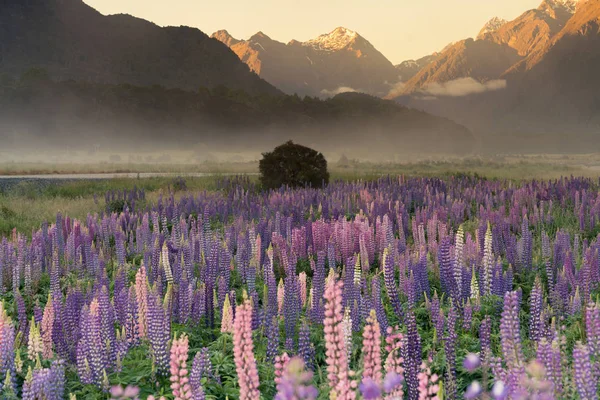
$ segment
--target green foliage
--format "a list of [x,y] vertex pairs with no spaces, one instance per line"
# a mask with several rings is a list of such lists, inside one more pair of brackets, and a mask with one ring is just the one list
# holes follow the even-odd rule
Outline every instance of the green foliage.
[[275,189],[282,186],[297,187],[306,186],[319,187],[329,182],[329,173],[327,169],[327,162],[322,154],[310,148],[289,141],[277,147],[271,152],[263,153],[263,157],[259,163],[260,179],[263,188],[268,189]]

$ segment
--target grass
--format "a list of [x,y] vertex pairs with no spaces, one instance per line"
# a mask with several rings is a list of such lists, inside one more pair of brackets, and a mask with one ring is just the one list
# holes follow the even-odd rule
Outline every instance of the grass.
[[[55,220],[56,212],[60,212],[73,218],[83,219],[89,213],[99,213],[105,210],[104,194],[110,190],[121,191],[136,188],[145,190],[147,203],[153,204],[161,193],[170,193],[173,189],[175,182],[175,178],[159,177],[152,178],[136,179],[126,178],[99,180],[75,180],[63,182],[57,181],[46,182],[42,180],[22,181],[8,188],[0,189],[0,236],[9,235],[14,228],[21,232],[31,232],[39,227],[42,222],[46,221],[51,222]],[[186,190],[192,191],[211,190],[216,190],[219,176],[193,177],[185,178]]]
[[[14,227],[21,232],[29,232],[38,228],[43,221],[54,221],[56,213],[60,212],[73,218],[83,218],[89,213],[99,213],[105,210],[104,194],[111,190],[117,191],[130,190],[136,187],[145,191],[146,201],[151,204],[156,201],[160,193],[170,193],[175,187],[176,177],[152,177],[148,178],[121,178],[86,180],[25,180],[14,182],[0,179],[0,236],[9,235]],[[393,175],[450,177],[459,174],[476,175],[490,179],[508,179],[517,181],[527,179],[554,179],[569,175],[595,177],[600,176],[600,170],[587,167],[579,163],[579,158],[572,159],[543,157],[522,157],[487,159],[469,159],[446,161],[424,161],[412,163],[379,163],[350,161],[346,166],[330,164],[331,180],[369,180],[384,175]],[[86,173],[127,171],[132,172],[180,172],[185,182],[185,191],[217,190],[217,181],[223,177],[218,174],[211,176],[193,177],[184,174],[199,171],[193,169],[198,166],[132,164],[126,168],[122,165],[94,164],[79,166],[72,164],[54,165],[42,164],[20,165],[14,164],[8,169],[0,163],[0,174]],[[256,172],[256,163],[220,164],[223,171],[234,172]],[[250,180],[257,181],[257,176],[251,176]]]

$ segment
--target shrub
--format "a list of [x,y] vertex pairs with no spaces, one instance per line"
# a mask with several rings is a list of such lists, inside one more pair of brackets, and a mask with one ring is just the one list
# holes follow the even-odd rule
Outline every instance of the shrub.
[[329,182],[329,174],[327,168],[327,162],[322,154],[310,148],[289,141],[277,147],[271,152],[263,153],[263,157],[259,163],[260,179],[263,188],[268,189],[278,188],[284,185],[292,187],[305,186],[318,187]]

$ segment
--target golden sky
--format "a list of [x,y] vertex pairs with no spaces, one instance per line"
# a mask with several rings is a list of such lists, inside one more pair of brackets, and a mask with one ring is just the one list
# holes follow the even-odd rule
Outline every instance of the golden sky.
[[286,42],[292,39],[305,41],[340,26],[356,31],[367,39],[391,61],[396,64],[408,59],[417,58],[441,49],[451,42],[474,36],[489,19],[495,16],[510,20],[527,10],[538,6],[541,0],[305,0],[168,0],[83,0],[88,4],[104,14],[126,13],[152,21],[159,25],[184,25],[196,27],[208,34],[220,29],[226,29],[236,38],[244,40],[260,30],[273,39]]

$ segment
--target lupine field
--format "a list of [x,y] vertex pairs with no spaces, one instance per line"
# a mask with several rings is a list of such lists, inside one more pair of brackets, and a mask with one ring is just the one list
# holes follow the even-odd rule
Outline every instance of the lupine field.
[[323,188],[261,191],[247,178],[221,179],[217,190],[164,196],[147,203],[143,190],[99,193],[97,201],[106,201],[106,210],[79,220],[61,214],[32,232],[13,232],[0,243],[0,398],[5,399],[269,399],[286,400],[299,399],[597,399],[600,376],[600,303],[597,299],[600,279],[600,182],[592,179],[566,178],[549,181],[486,180],[478,177],[406,178],[401,176],[356,182],[335,182]]

